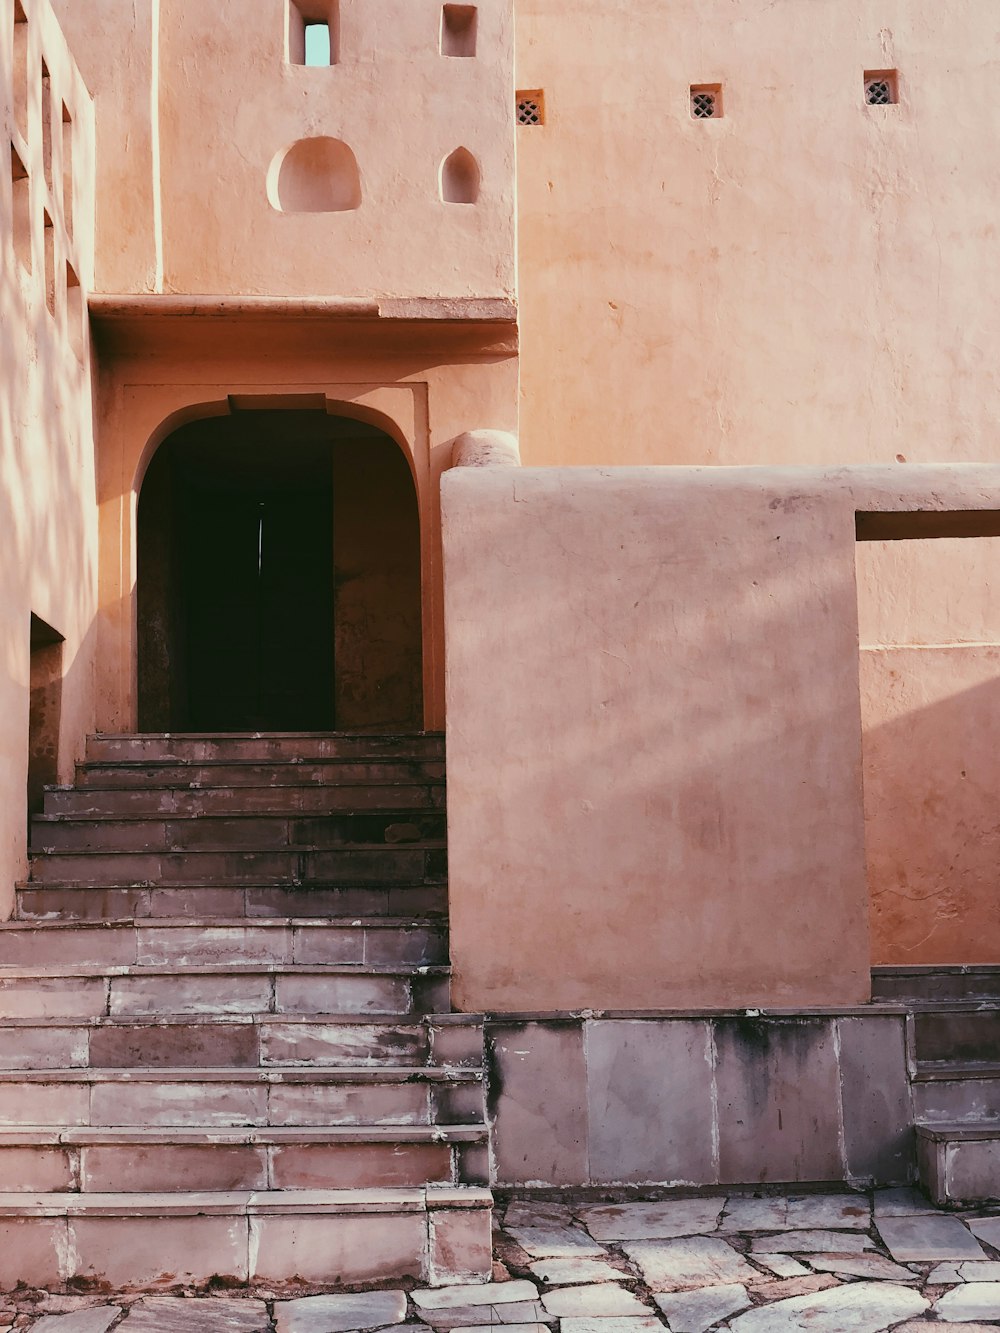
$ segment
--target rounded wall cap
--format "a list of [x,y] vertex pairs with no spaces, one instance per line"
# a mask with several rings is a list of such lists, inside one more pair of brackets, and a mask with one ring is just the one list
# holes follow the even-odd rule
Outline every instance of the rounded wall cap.
[[511,432],[483,429],[463,433],[454,440],[452,461],[453,466],[520,466],[519,438]]

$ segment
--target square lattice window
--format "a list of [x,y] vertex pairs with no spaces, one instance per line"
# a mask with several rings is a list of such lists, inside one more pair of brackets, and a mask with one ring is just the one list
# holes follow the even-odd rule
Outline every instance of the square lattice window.
[[542,90],[518,91],[516,97],[516,120],[518,125],[528,127],[544,125],[545,121],[544,94]]
[[895,70],[884,70],[880,71],[866,71],[864,75],[864,85],[865,101],[867,105],[872,106],[895,105],[898,101],[898,90],[897,75]]
[[723,113],[722,102],[722,89],[719,83],[709,85],[691,85],[690,90],[690,112],[693,119],[702,120],[721,118]]

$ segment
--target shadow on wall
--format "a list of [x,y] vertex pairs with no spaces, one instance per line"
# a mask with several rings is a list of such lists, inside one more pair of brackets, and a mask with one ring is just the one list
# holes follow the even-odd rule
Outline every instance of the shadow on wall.
[[870,719],[863,740],[867,862],[871,894],[872,956],[874,964],[919,964],[1000,963],[1000,933],[997,929],[997,867],[1000,862],[1000,645],[895,646],[862,650],[860,668],[864,716]]

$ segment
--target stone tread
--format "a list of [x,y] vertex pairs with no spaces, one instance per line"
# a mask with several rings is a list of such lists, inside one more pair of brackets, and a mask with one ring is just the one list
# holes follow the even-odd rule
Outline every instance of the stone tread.
[[1000,1121],[988,1122],[971,1120],[946,1122],[916,1120],[914,1126],[917,1136],[927,1138],[937,1142],[948,1141],[958,1141],[967,1142],[1000,1140]]
[[491,1190],[476,1186],[432,1185],[424,1187],[336,1190],[240,1191],[116,1194],[57,1192],[46,1194],[21,1194],[0,1192],[0,1217],[45,1217],[79,1215],[160,1218],[197,1215],[348,1214],[422,1212],[434,1207],[492,1209],[493,1202]]
[[484,1075],[480,1067],[469,1066],[353,1065],[343,1064],[336,1066],[297,1066],[265,1067],[215,1066],[150,1068],[146,1067],[54,1067],[50,1069],[0,1070],[0,1083],[68,1083],[115,1082],[132,1084],[149,1082],[274,1084],[349,1083],[482,1083]]
[[913,1075],[913,1081],[944,1081],[974,1079],[1000,1079],[1000,1061],[982,1060],[964,1060],[960,1061],[942,1060],[940,1061],[919,1061]]
[[244,1145],[414,1143],[479,1143],[487,1137],[487,1128],[484,1123],[471,1124],[397,1125],[370,1125],[215,1127],[184,1126],[140,1127],[122,1126],[70,1127],[50,1125],[26,1125],[0,1127],[0,1148],[13,1146],[162,1145]]

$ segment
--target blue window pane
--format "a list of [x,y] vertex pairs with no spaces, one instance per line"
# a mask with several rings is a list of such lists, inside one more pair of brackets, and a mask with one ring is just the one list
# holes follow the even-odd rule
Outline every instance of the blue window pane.
[[331,62],[331,40],[330,27],[328,23],[308,23],[305,28],[305,66],[329,66]]

